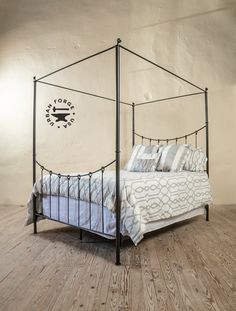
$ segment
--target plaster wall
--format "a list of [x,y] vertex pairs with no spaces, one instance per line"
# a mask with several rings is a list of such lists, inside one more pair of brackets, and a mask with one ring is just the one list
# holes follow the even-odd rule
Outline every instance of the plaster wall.
[[[15,0],[8,1],[0,0],[0,103],[1,107],[0,122],[1,130],[0,151],[0,204],[25,204],[31,189],[32,167],[32,76],[39,77],[58,68],[113,45],[118,37],[122,38],[123,45],[173,71],[200,86],[209,88],[210,161],[210,176],[215,204],[236,203],[236,169],[235,165],[236,151],[235,137],[236,129],[236,111],[235,107],[236,91],[236,2],[223,0],[200,1],[188,0],[119,0],[78,0],[45,1]],[[114,125],[114,103],[40,85],[38,91],[37,158],[46,166],[55,171],[70,172],[93,170],[114,159],[115,130]],[[136,109],[137,132],[154,137],[176,136],[184,134],[202,126],[204,122],[204,114],[203,97],[154,104]],[[124,52],[122,56],[122,99],[129,102],[137,102],[192,92],[193,88]],[[96,58],[50,77],[46,81],[114,98],[114,58],[111,51]],[[66,98],[76,105],[75,124],[68,129],[60,129],[48,125],[45,119],[45,110],[48,104],[58,97]],[[131,148],[131,110],[124,106],[121,111],[122,137],[122,163],[125,163]]]

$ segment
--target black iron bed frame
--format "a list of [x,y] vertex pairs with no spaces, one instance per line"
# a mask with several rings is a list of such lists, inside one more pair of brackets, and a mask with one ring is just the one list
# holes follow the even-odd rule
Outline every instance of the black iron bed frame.
[[[196,85],[150,60],[121,45],[121,40],[117,39],[116,45],[84,58],[78,61],[58,69],[39,78],[33,77],[33,186],[36,181],[36,165],[41,169],[41,199],[43,196],[43,187],[42,182],[45,170],[49,175],[50,183],[50,213],[49,217],[37,212],[36,205],[36,198],[34,195],[33,204],[33,219],[34,233],[37,234],[37,218],[42,217],[72,226],[69,222],[70,204],[69,198],[70,194],[70,180],[76,178],[78,187],[78,222],[76,228],[80,228],[80,238],[82,241],[82,234],[83,230],[98,233],[104,233],[104,216],[103,193],[103,175],[106,168],[115,163],[116,185],[116,234],[115,238],[116,244],[116,265],[120,264],[121,232],[120,231],[121,206],[120,197],[120,104],[131,106],[132,110],[132,146],[135,146],[135,138],[138,137],[143,142],[156,143],[164,142],[167,144],[171,142],[179,143],[177,141],[184,140],[185,144],[190,136],[195,136],[195,145],[197,148],[198,142],[198,133],[205,129],[206,152],[207,160],[206,171],[209,177],[209,134],[208,111],[208,88],[204,89]],[[51,171],[45,167],[36,160],[36,92],[38,83],[67,90],[102,99],[115,102],[116,107],[115,112],[115,139],[116,143],[115,154],[115,159],[106,165],[92,172],[86,174],[70,175],[65,175]],[[205,112],[205,124],[200,128],[186,135],[172,138],[167,138],[163,139],[147,137],[139,134],[135,131],[135,108],[142,105],[197,95],[204,94]],[[120,100],[120,53],[121,49],[130,53],[160,69],[192,86],[198,90],[197,92],[165,98],[158,99],[139,103],[131,103]],[[115,50],[115,86],[116,94],[115,99],[58,85],[46,82],[42,80],[49,76],[94,57],[107,52],[111,50]],[[67,210],[68,222],[61,222],[59,213],[60,209],[60,200],[58,200],[58,220],[51,217],[51,176],[55,174],[58,178],[58,198],[60,195],[60,182],[62,178],[67,178],[67,188],[68,206]],[[102,232],[95,231],[91,229],[91,179],[94,173],[101,172],[102,210]],[[85,228],[80,225],[80,180],[85,177],[89,178],[89,196],[90,228]],[[205,205],[206,215],[206,220],[209,221],[209,206]]]

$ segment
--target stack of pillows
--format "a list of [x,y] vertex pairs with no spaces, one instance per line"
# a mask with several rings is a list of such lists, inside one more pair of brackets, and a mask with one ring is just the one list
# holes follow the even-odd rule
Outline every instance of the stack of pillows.
[[190,145],[186,144],[172,144],[168,145],[134,145],[131,156],[129,160],[124,169],[128,171],[141,172],[153,172],[157,171],[172,172],[179,172],[184,170],[189,171],[193,171],[197,172],[204,171],[206,166],[207,159],[202,149],[198,149],[194,148]]

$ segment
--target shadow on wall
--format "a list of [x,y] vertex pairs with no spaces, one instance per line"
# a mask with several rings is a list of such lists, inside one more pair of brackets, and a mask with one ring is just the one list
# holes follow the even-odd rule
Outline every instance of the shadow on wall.
[[227,10],[236,10],[236,2],[229,2],[227,6],[222,8],[214,9],[216,10],[211,10],[204,12],[181,17],[168,20],[162,21],[155,23],[150,24],[135,28],[133,29],[135,30],[148,28],[153,27],[160,25],[169,23],[178,22],[194,18],[201,16],[207,15],[211,14],[216,13]]

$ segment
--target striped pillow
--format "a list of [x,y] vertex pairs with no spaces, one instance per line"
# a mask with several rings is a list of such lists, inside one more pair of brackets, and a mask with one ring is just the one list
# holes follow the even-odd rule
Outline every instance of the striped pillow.
[[160,153],[158,153],[159,147],[158,145],[151,145],[147,146],[141,145],[135,145],[133,148],[131,156],[128,162],[125,167],[126,171],[145,172],[154,172],[156,169],[158,161],[160,157]]
[[167,145],[160,148],[161,157],[157,167],[157,170],[164,171],[170,171],[175,172],[182,171],[186,160],[186,158],[189,152],[189,145],[182,145],[184,144],[179,145],[175,144],[170,144],[172,145]]
[[205,170],[206,169],[206,165],[207,159],[205,154],[202,149],[198,148],[198,149],[191,147],[190,146],[188,155],[183,169],[189,171],[193,171],[200,172]]

